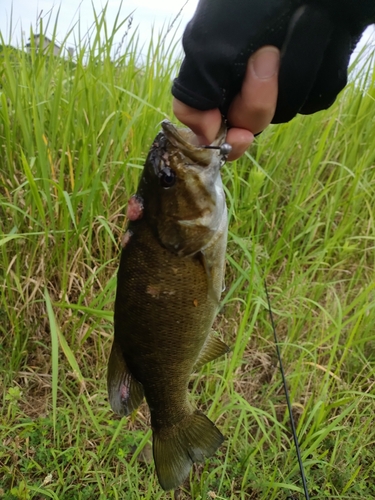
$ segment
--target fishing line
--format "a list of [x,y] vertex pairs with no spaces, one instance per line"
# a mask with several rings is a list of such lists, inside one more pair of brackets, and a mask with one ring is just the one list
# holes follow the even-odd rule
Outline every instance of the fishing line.
[[309,500],[309,496],[304,468],[300,450],[300,448],[296,431],[289,394],[281,357],[280,349],[275,326],[273,316],[270,300],[267,287],[266,281],[264,281],[264,287],[266,295],[272,329],[273,331],[275,344],[280,368],[281,375],[287,404],[290,422],[291,427],[298,460],[304,493],[306,500]]
[[219,150],[221,155],[224,156],[224,157],[229,155],[232,150],[232,146],[227,143],[224,143],[220,146],[213,146],[205,145],[199,146],[203,149],[210,149]]

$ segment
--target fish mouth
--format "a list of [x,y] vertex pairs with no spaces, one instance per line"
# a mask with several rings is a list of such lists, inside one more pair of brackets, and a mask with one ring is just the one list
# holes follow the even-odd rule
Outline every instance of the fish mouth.
[[[166,138],[172,145],[181,150],[181,152],[195,162],[205,165],[209,164],[214,155],[220,155],[219,151],[214,149],[206,149],[198,143],[196,135],[188,128],[180,128],[176,126],[168,120],[164,120],[161,124],[163,132]],[[226,132],[226,128],[223,122],[215,140],[209,146],[220,146],[225,142]]]

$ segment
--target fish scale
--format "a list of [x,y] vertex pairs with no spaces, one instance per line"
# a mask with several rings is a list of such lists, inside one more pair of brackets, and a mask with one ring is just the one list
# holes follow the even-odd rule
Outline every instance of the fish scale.
[[[157,253],[158,244],[144,220],[139,222],[138,230],[131,226],[134,235],[129,243],[128,251],[122,253],[118,277],[119,282],[129,283],[129,286],[118,288],[115,310],[115,327],[127,332],[118,339],[122,349],[126,354],[127,363],[131,372],[148,390],[148,404],[156,409],[159,405],[166,419],[170,416],[170,408],[160,396],[162,392],[170,392],[169,403],[172,399],[179,381],[185,390],[197,358],[205,340],[205,336],[213,321],[216,307],[211,298],[207,299],[208,289],[205,271],[198,257],[178,257],[163,249]],[[160,384],[157,374],[166,372],[164,367],[169,364],[167,385]],[[154,295],[149,292],[149,286],[159,287],[159,293]],[[151,268],[148,264],[152,258],[154,264]],[[155,351],[159,353],[155,360]],[[157,333],[162,329],[162,335]],[[142,361],[147,357],[147,362]]]

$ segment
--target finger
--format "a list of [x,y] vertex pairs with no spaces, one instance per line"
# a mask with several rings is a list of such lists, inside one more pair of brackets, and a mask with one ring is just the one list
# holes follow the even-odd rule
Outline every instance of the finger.
[[215,139],[221,127],[222,119],[219,109],[214,109],[206,111],[201,111],[186,105],[175,98],[173,100],[173,112],[177,119],[192,130],[196,134],[198,143],[207,145],[212,143]]
[[245,129],[237,128],[232,128],[228,130],[226,142],[232,146],[231,152],[228,156],[228,161],[232,161],[237,159],[241,157],[249,147],[252,143],[254,139],[254,135],[249,131]]
[[279,51],[276,47],[270,46],[265,46],[254,53],[248,62],[245,78],[240,92],[234,99],[229,109],[228,116],[229,122],[231,126],[248,130],[255,134],[261,132],[271,121],[275,111],[277,101],[279,56]]
[[[211,144],[215,139],[219,131],[222,122],[222,118],[219,110],[200,111],[190,107],[174,98],[173,104],[173,108],[176,118],[191,129],[197,135],[197,144]],[[254,140],[254,135],[248,130],[237,128],[230,128],[227,133],[226,142],[232,146],[232,150],[228,158],[229,162],[235,160],[242,156]]]
[[[197,135],[197,144],[211,144],[215,139],[221,126],[222,120],[221,114],[216,112],[219,110],[200,111],[190,107],[174,98],[173,105],[174,113],[177,119],[190,128]],[[229,162],[235,160],[242,156],[254,140],[254,135],[249,131],[245,129],[235,128],[230,128],[227,133],[226,142],[232,146],[232,150],[228,157]]]

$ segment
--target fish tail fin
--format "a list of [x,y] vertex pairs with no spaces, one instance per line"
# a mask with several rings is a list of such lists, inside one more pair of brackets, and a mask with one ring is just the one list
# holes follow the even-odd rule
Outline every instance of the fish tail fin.
[[166,428],[153,431],[153,453],[157,475],[161,486],[165,491],[175,489],[181,485],[188,475],[191,467],[194,462],[201,462],[207,457],[211,456],[218,448],[222,444],[224,437],[212,421],[207,418],[203,413],[196,411],[184,419],[178,424],[172,428]]
[[108,364],[107,379],[107,386],[110,404],[113,411],[121,416],[127,416],[139,406],[144,396],[143,386],[133,376],[129,370],[123,356],[120,346],[114,340]]

